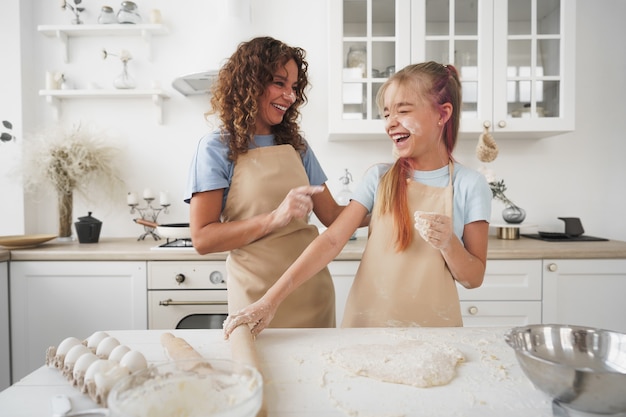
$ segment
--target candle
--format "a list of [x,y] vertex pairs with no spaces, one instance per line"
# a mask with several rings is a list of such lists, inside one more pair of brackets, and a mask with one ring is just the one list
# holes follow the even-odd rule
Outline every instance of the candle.
[[168,194],[169,193],[162,191],[160,193],[160,201],[159,199],[160,205],[165,206],[170,204],[169,201]]
[[146,199],[153,199],[155,198],[154,194],[150,188],[146,188],[143,192],[143,198]]
[[135,192],[128,192],[127,199],[127,204],[130,205],[134,205],[138,204],[138,200],[137,196]]

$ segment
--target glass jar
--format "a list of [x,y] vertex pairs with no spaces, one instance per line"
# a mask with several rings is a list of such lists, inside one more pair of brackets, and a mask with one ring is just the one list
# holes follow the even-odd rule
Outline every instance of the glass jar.
[[117,18],[112,7],[108,6],[104,5],[106,6],[102,6],[100,14],[98,18],[98,23],[101,24],[113,24],[117,23]]
[[140,15],[137,10],[137,6],[134,2],[130,1],[124,1],[121,3],[121,7],[117,14],[117,19],[119,23],[128,24],[134,24],[141,23],[142,19]]
[[354,46],[349,48],[349,51],[347,55],[347,68],[360,68],[361,70],[362,76],[364,79],[367,75],[367,54],[365,46]]

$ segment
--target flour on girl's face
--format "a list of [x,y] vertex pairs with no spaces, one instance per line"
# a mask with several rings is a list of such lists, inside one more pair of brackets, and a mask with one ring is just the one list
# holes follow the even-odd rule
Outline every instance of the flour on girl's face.
[[422,128],[418,121],[416,120],[412,117],[400,117],[399,119],[398,117],[398,122],[409,132],[413,135],[421,135],[422,133]]

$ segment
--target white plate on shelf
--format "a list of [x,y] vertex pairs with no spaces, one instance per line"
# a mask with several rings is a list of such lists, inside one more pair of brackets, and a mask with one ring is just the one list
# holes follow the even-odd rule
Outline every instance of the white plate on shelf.
[[3,247],[7,249],[21,249],[32,248],[37,246],[43,243],[51,240],[57,237],[57,235],[45,234],[35,234],[33,235],[22,235],[4,236],[0,236],[0,247]]

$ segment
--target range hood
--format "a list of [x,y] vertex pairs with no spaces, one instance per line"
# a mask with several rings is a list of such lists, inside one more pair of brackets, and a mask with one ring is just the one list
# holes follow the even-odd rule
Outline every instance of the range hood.
[[209,88],[217,77],[218,71],[213,69],[212,71],[208,71],[196,73],[176,78],[172,83],[173,87],[182,94],[186,96],[193,95],[208,94]]

